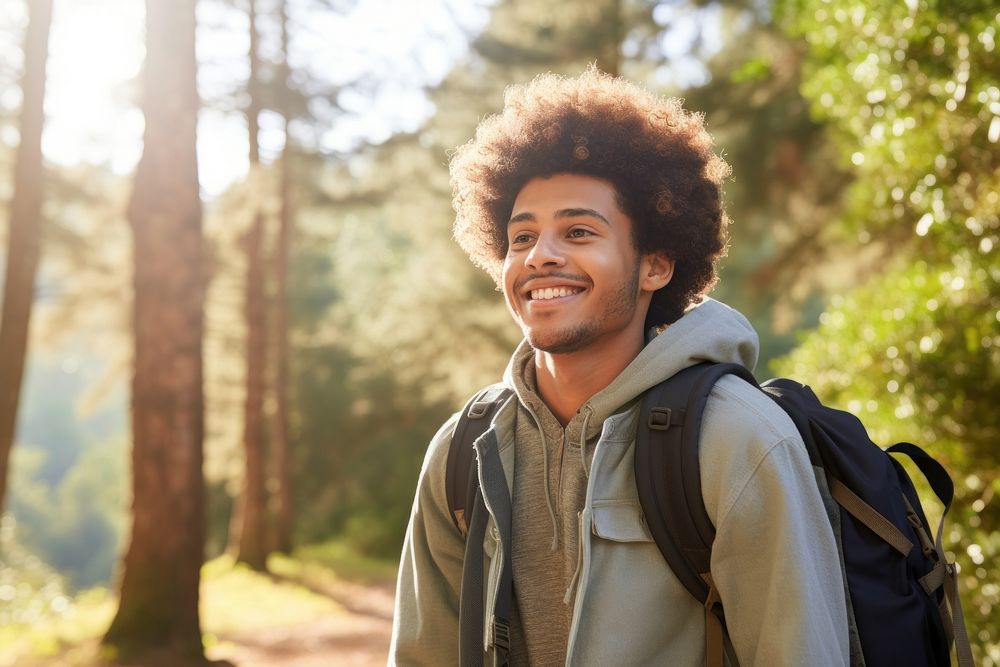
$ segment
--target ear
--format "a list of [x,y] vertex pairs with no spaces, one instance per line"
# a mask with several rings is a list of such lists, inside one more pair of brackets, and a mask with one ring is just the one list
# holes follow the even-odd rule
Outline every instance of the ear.
[[676,262],[661,253],[651,253],[643,256],[640,268],[640,288],[645,291],[653,292],[667,285],[671,280]]

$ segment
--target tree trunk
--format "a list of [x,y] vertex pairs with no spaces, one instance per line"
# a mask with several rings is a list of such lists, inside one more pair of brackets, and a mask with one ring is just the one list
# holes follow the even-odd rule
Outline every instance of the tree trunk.
[[[254,211],[250,229],[243,240],[246,264],[244,313],[246,328],[246,394],[244,416],[244,476],[242,492],[231,525],[230,544],[235,546],[235,559],[261,571],[266,570],[267,540],[267,505],[263,421],[263,413],[267,351],[266,332],[266,275],[263,249],[265,217],[259,200]],[[248,130],[250,183],[257,187],[260,168],[258,118],[260,110],[258,34],[256,26],[256,0],[249,0],[249,58],[250,70],[248,83],[249,103],[246,111]]]
[[130,544],[124,560],[119,609],[104,640],[124,657],[164,652],[178,656],[178,664],[192,664],[204,660],[199,623],[199,574],[203,560],[204,526],[202,350],[204,289],[202,219],[196,156],[196,125],[199,103],[196,86],[195,33],[195,0],[146,0],[146,54],[142,106],[145,117],[144,149],[135,176],[134,189],[127,213],[134,237],[134,374],[132,382],[132,424],[133,518]]
[[623,13],[622,0],[610,0],[602,11],[607,28],[605,36],[598,48],[598,53],[596,61],[598,69],[614,76],[619,76],[621,67],[621,46],[624,38]]
[[[291,467],[291,451],[289,439],[289,376],[288,267],[294,213],[291,198],[290,167],[289,163],[291,140],[288,130],[290,113],[282,109],[284,120],[284,145],[279,163],[280,213],[278,234],[273,263],[275,289],[273,310],[275,339],[273,347],[274,370],[273,385],[275,404],[272,433],[275,466],[276,506],[274,530],[274,550],[288,554],[292,548],[293,513]],[[282,71],[286,95],[291,93],[288,59],[287,2],[283,1],[280,6],[282,57]]]
[[247,328],[246,351],[246,392],[244,422],[244,448],[245,460],[243,493],[240,498],[240,510],[236,513],[232,541],[236,546],[236,559],[259,571],[265,571],[268,546],[266,536],[266,517],[265,459],[263,437],[263,404],[267,350],[266,331],[266,279],[263,249],[264,215],[258,210],[248,233],[243,239],[247,263],[244,309]]
[[43,106],[49,31],[52,12],[52,0],[38,0],[28,4],[29,20],[24,43],[24,69],[22,81],[23,98],[20,127],[20,140],[14,168],[14,188],[9,225],[8,249],[0,330],[0,516],[3,510],[10,453],[16,432],[19,398],[28,346],[29,325],[33,301],[35,279],[40,253],[42,226],[41,208],[42,204],[43,174],[41,138],[44,121]]

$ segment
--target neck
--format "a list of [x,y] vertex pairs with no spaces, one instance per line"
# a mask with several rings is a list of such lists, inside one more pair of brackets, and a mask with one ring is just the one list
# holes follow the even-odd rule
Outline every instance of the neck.
[[644,339],[641,327],[624,341],[621,337],[602,342],[597,342],[583,349],[568,354],[553,354],[539,350],[535,351],[536,382],[539,395],[564,427],[573,416],[590,398],[609,385],[641,351]]

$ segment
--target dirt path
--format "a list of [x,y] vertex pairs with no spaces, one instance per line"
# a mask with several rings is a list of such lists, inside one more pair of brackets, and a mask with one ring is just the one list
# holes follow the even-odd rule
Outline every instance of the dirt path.
[[365,585],[344,583],[337,586],[336,590],[322,591],[344,607],[345,613],[319,618],[307,623],[273,628],[269,630],[220,636],[220,645],[209,650],[207,654],[212,660],[224,660],[238,667],[364,667],[385,666],[387,658],[393,607],[393,586],[389,584]]

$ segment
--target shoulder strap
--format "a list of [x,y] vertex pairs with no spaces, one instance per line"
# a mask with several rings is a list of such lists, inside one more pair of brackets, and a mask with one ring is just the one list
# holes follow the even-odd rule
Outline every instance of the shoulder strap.
[[[939,582],[944,585],[945,594],[950,611],[944,607],[939,607],[945,629],[950,641],[954,643],[957,664],[961,667],[970,667],[975,664],[973,659],[962,607],[958,592],[956,571],[953,563],[948,561],[942,543],[942,534],[945,518],[954,498],[954,486],[945,468],[918,446],[907,442],[900,442],[886,449],[888,453],[906,455],[916,464],[943,505],[943,509],[933,546],[937,556],[937,566],[928,577],[935,575],[937,570],[941,571]],[[921,525],[913,525],[920,535],[922,531]],[[921,538],[929,541],[929,537],[925,533]]]
[[652,537],[671,568],[688,591],[703,604],[709,599],[711,586],[708,578],[712,543],[716,532],[703,504],[698,453],[702,417],[709,394],[717,381],[724,375],[734,374],[756,385],[756,381],[750,371],[738,364],[717,364],[705,362],[685,369],[648,391],[643,399],[635,446],[635,474],[639,499]]
[[468,532],[468,514],[471,510],[478,486],[478,476],[476,472],[474,442],[487,431],[497,410],[513,392],[503,384],[494,384],[483,389],[471,398],[463,408],[449,447],[446,472],[446,494],[450,514],[456,527],[464,537]]

